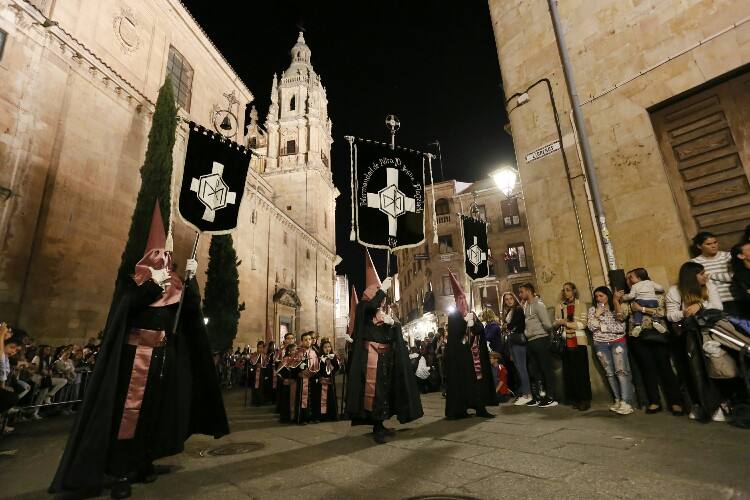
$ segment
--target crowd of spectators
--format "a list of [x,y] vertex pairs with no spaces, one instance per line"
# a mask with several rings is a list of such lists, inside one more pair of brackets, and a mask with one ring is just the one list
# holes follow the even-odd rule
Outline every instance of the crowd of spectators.
[[62,345],[53,349],[50,345],[39,344],[24,332],[2,323],[0,327],[0,424],[3,434],[13,432],[14,425],[29,420],[39,420],[47,416],[73,413],[82,397],[88,375],[92,371],[99,348],[99,341],[92,337],[85,346],[74,344]]
[[[593,290],[594,303],[589,307],[582,304],[575,284],[566,281],[561,288],[560,298],[551,315],[531,284],[521,285],[517,295],[508,292],[503,295],[500,319],[493,311],[485,310],[482,315],[486,337],[498,375],[505,375],[508,382],[496,383],[499,402],[508,392],[516,397],[511,404],[540,407],[556,406],[560,400],[581,411],[589,410],[592,397],[588,344],[614,399],[609,410],[627,416],[642,407],[647,415],[663,411],[662,396],[669,412],[677,416],[688,414],[693,420],[724,421],[747,402],[749,388],[740,357],[750,355],[740,347],[750,335],[750,225],[743,239],[728,252],[720,251],[716,235],[702,231],[693,240],[694,258],[682,265],[674,285],[666,288],[651,280],[646,269],[638,267],[627,272],[625,291],[602,286]],[[559,384],[554,367],[555,354],[561,358],[563,381]],[[723,331],[726,343],[714,335],[717,328]]]

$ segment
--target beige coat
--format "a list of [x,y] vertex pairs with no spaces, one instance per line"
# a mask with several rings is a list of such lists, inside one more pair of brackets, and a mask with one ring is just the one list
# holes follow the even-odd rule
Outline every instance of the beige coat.
[[[566,337],[569,338],[575,337],[578,345],[580,346],[584,346],[588,344],[588,339],[586,334],[587,316],[587,307],[579,299],[575,299],[575,313],[574,321],[566,323]],[[555,319],[566,319],[566,305],[562,302],[557,305],[555,312]]]

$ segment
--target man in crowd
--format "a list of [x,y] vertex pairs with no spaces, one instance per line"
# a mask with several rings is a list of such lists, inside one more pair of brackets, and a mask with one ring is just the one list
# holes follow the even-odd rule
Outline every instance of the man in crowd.
[[545,305],[536,294],[534,286],[530,283],[526,283],[520,286],[518,296],[522,303],[525,316],[525,335],[527,339],[527,354],[530,359],[529,365],[535,369],[534,379],[541,379],[544,385],[545,395],[538,401],[534,400],[526,406],[553,407],[558,405],[554,395],[556,381],[553,366],[552,356],[550,350],[550,335],[553,325],[550,319]]
[[[13,407],[18,403],[18,398],[13,389],[9,384],[8,380],[10,373],[10,358],[16,355],[18,348],[18,341],[12,338],[12,330],[4,323],[0,323],[0,416]],[[13,429],[6,425],[5,431],[10,433]]]

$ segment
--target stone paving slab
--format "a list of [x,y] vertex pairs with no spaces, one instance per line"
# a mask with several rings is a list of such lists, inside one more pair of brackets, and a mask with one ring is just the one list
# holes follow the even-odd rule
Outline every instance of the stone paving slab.
[[[269,407],[244,408],[241,390],[225,394],[232,434],[217,441],[200,435],[188,440],[184,454],[162,460],[175,469],[152,484],[134,486],[134,498],[220,499],[327,499],[401,499],[430,494],[457,495],[475,498],[544,499],[652,498],[665,499],[750,499],[750,432],[719,423],[704,425],[666,414],[621,416],[610,413],[603,404],[585,413],[562,407],[545,409],[505,406],[489,409],[498,416],[490,421],[475,417],[454,421],[442,419],[444,400],[436,393],[423,398],[426,417],[410,424],[387,423],[398,432],[388,445],[375,445],[367,427],[352,427],[344,421],[301,426],[278,424]],[[16,457],[0,457],[0,498],[47,499],[46,489],[56,468],[72,419],[59,417],[19,425],[15,434],[0,441],[0,449],[19,448]],[[263,447],[245,454],[203,457],[201,451],[220,445],[259,442]]]

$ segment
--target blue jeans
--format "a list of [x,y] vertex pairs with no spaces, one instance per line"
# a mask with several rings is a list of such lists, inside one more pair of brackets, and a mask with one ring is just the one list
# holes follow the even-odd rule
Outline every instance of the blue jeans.
[[613,392],[616,400],[622,400],[630,404],[633,404],[633,393],[632,376],[629,363],[627,342],[594,342],[594,349],[599,360],[606,373],[608,381]]
[[[653,308],[657,308],[659,304],[657,300],[638,299],[634,301],[642,307]],[[643,319],[644,313],[641,311],[634,311],[633,316],[634,324],[641,325]]]
[[530,394],[531,392],[528,372],[526,355],[527,347],[524,345],[511,345],[511,351],[514,363],[519,375],[521,381],[520,390],[520,394]]

